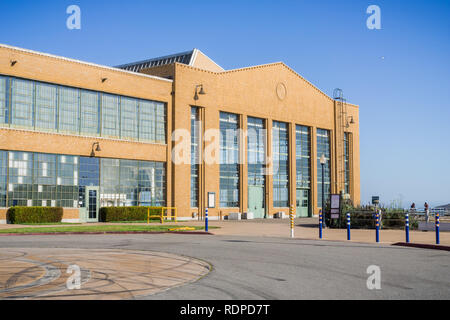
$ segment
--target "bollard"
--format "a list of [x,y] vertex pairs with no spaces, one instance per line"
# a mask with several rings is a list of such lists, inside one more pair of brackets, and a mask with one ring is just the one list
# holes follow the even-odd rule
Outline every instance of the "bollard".
[[379,214],[377,211],[376,216],[376,242],[379,243],[380,241],[379,233],[380,229],[380,223]]
[[208,208],[206,208],[205,211],[205,232],[208,232]]
[[290,231],[291,238],[294,238],[294,209],[293,205],[291,205],[290,212],[290,227],[291,233]]
[[409,222],[409,214],[410,213],[406,212],[405,217],[405,225],[406,239],[406,243],[409,243],[410,242],[409,231],[410,227]]
[[322,232],[323,225],[323,220],[322,222],[323,218],[322,211],[321,209],[319,212],[319,238],[322,239],[323,233],[322,235],[323,231]]
[[351,236],[350,232],[351,228],[351,224],[350,213],[347,213],[347,240],[351,241],[349,240],[351,240]]
[[436,212],[435,217],[435,222],[436,238],[436,244],[439,245],[440,243],[439,228],[440,230],[440,216],[439,212]]

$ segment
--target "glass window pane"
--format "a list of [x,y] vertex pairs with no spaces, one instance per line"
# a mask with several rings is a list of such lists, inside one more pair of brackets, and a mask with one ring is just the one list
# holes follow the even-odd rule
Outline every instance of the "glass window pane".
[[56,128],[57,91],[57,87],[53,85],[44,84],[40,83],[36,83],[36,128],[47,130],[55,130]]
[[238,130],[239,126],[238,122],[239,118],[238,115],[221,112],[220,115],[220,207],[239,207],[239,191],[240,187],[239,174],[239,139]]
[[0,125],[9,123],[8,122],[8,108],[7,97],[8,89],[7,85],[9,80],[9,78],[1,76],[0,77]]
[[81,90],[80,102],[81,104],[81,134],[95,135],[99,135],[99,97],[98,93],[84,90]]
[[138,133],[138,124],[137,120],[138,112],[138,107],[137,100],[129,98],[122,97],[121,100],[121,138],[128,139],[137,139]]
[[[330,165],[330,131],[322,129],[317,129],[317,177],[318,193],[317,191],[318,199],[318,207],[323,208],[326,203],[329,199],[330,193],[331,178]],[[320,159],[323,154],[325,156],[326,162],[323,167],[324,174],[323,177],[324,182],[323,189],[324,189],[323,204],[322,201],[322,166],[320,162]]]
[[274,195],[273,202],[273,207],[289,207],[289,143],[288,124],[286,123],[274,121],[272,130],[273,166],[273,191]]
[[115,137],[119,137],[119,97],[114,95],[102,94],[102,136],[107,136],[117,138]]
[[59,97],[59,132],[75,133],[79,133],[79,90],[66,87],[58,87]]
[[11,105],[12,112],[11,123],[16,126],[21,127],[26,127],[30,128],[33,127],[33,119],[34,115],[33,108],[34,84],[32,81],[25,80],[13,79],[12,82],[12,107]]

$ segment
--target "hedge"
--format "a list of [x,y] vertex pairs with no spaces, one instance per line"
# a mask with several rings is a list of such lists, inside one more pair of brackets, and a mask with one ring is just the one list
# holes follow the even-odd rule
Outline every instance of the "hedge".
[[40,223],[60,223],[62,219],[63,215],[63,207],[10,207],[7,212],[7,220],[12,224]]
[[[375,229],[375,221],[374,212],[365,210],[363,211],[357,211],[347,210],[342,212],[339,219],[331,219],[331,214],[328,212],[326,212],[326,216],[327,226],[330,226],[332,228],[347,228],[347,220],[346,213],[350,211],[351,217],[351,227],[354,229]],[[405,225],[405,212],[391,212],[382,212],[381,221],[381,229],[404,229]],[[418,220],[416,216],[410,215],[410,230],[418,230]]]
[[[142,221],[147,220],[148,213],[148,209],[150,209],[150,216],[160,216],[163,207],[102,207],[100,210],[100,222],[108,222],[131,221]],[[153,221],[158,218],[152,218]]]

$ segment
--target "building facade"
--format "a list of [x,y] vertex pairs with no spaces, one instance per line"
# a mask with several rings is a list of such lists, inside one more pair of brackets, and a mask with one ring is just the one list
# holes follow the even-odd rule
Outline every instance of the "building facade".
[[[103,206],[156,206],[177,207],[180,219],[201,219],[207,206],[211,219],[237,212],[251,212],[257,218],[269,218],[278,212],[287,212],[292,204],[298,217],[316,215],[322,204],[322,180],[326,199],[330,193],[343,193],[357,204],[360,200],[359,167],[359,107],[329,97],[284,64],[277,63],[226,71],[197,49],[178,54],[115,67],[107,67],[4,45],[0,45],[0,222],[6,222],[6,209],[12,206],[59,206],[64,208],[64,221],[98,221],[98,209]],[[320,159],[323,155],[326,161],[322,170]],[[207,202],[214,198],[214,205]]]

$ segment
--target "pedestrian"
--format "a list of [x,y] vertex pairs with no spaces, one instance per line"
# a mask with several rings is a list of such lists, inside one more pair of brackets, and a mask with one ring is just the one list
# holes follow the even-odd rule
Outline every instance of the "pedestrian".
[[415,203],[413,202],[410,208],[410,211],[413,212],[416,210],[415,205]]
[[428,225],[429,219],[429,206],[427,202],[426,201],[424,205],[425,219],[425,220]]

